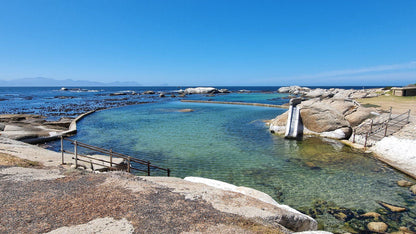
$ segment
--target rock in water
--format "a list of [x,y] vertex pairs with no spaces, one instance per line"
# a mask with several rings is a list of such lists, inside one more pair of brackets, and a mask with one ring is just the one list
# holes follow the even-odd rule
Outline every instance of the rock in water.
[[416,195],[416,185],[414,185],[410,187],[410,191],[414,194],[412,195]]
[[367,218],[371,217],[375,219],[376,220],[378,220],[381,215],[379,213],[373,212],[368,212],[360,216],[363,217]]
[[387,230],[388,226],[388,225],[382,222],[371,222],[367,224],[367,226],[368,230],[369,230],[373,232],[379,233],[383,233]]
[[180,109],[179,112],[192,112],[195,110],[191,109]]
[[183,91],[187,94],[211,94],[220,92],[215,88],[211,87],[198,87],[196,88],[188,88]]
[[402,187],[409,187],[413,185],[414,184],[410,182],[405,180],[400,180],[396,182],[398,183],[397,184]]
[[401,207],[392,205],[384,202],[378,202],[379,204],[392,212],[402,212],[408,210],[404,207]]

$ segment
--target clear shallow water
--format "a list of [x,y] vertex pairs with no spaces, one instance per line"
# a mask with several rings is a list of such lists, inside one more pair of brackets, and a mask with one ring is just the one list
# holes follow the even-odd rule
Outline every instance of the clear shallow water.
[[[245,106],[172,102],[166,103],[131,106],[98,112],[87,117],[78,124],[79,133],[73,138],[86,143],[99,146],[147,160],[157,165],[170,168],[174,177],[198,176],[221,180],[240,186],[248,186],[267,193],[280,202],[302,210],[312,207],[315,201],[325,201],[332,202],[339,206],[355,209],[361,209],[366,212],[381,208],[376,201],[381,201],[407,207],[413,211],[415,207],[414,200],[406,188],[401,188],[396,185],[396,181],[402,179],[410,179],[371,157],[371,155],[361,153],[334,141],[317,138],[307,138],[302,141],[285,140],[281,137],[270,134],[263,120],[270,119],[286,110],[281,109]],[[328,230],[335,231],[344,224],[331,216],[325,215],[316,218],[326,225]],[[191,108],[195,112],[183,113],[177,110]],[[406,216],[402,220],[413,220]]]

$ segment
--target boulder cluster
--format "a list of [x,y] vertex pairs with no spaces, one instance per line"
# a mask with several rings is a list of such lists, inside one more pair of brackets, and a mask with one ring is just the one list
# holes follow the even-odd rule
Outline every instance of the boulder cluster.
[[[348,139],[352,134],[352,129],[367,120],[376,116],[380,115],[375,108],[367,108],[362,106],[353,99],[359,98],[374,97],[383,93],[383,89],[349,90],[336,88],[326,89],[319,88],[315,89],[311,89],[306,87],[294,86],[282,87],[277,92],[284,93],[288,93],[303,97],[302,103],[298,105],[304,129],[304,133],[309,134],[316,134],[325,137],[339,139]],[[286,126],[288,111],[269,122],[271,132],[284,133]]]
[[354,99],[365,98],[376,97],[383,93],[383,89],[363,89],[359,90],[353,89],[343,89],[337,88],[323,89],[321,88],[311,89],[307,87],[293,86],[287,87],[282,87],[278,89],[278,93],[289,93],[295,95],[299,95],[308,98],[322,98],[345,99]]

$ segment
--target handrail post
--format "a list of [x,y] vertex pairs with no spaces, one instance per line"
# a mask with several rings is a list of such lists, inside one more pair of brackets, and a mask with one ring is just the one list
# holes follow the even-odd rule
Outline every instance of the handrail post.
[[390,121],[392,113],[392,107],[390,107],[389,116],[388,121]]
[[170,177],[170,169],[168,167],[167,172],[167,176]]
[[74,141],[74,147],[75,161],[75,168],[79,167],[78,166],[77,161],[78,161],[77,148],[77,141]]
[[387,134],[388,124],[387,122],[386,124],[384,136],[385,138]]
[[62,165],[66,164],[64,162],[64,150],[63,146],[64,148],[63,143],[63,137],[61,134],[60,138],[61,142],[60,141],[61,145],[61,157]]
[[131,159],[129,155],[128,159],[127,168],[127,172],[130,172],[130,167]]
[[149,177],[150,175],[150,161],[147,161],[147,171]]
[[364,146],[365,149],[367,145],[367,143],[368,133],[366,133],[365,141]]
[[353,143],[355,143],[355,139],[356,129],[353,129]]
[[408,111],[407,122],[407,123],[411,122],[409,121],[410,119],[410,110],[411,112],[410,108]]
[[373,119],[371,119],[370,130],[370,134],[372,132],[373,124]]
[[114,167],[112,165],[112,158],[113,154],[112,153],[112,149],[110,149],[110,168]]

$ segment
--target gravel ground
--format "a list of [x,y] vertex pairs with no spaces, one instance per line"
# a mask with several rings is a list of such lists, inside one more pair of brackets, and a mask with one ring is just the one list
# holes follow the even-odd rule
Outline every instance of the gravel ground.
[[[126,220],[134,227],[134,233],[171,233],[192,232],[227,233],[281,233],[286,231],[278,227],[265,224],[260,220],[244,218],[240,216],[218,211],[210,204],[202,200],[191,200],[182,195],[173,192],[167,188],[157,186],[152,183],[126,173],[121,173],[116,177],[125,178],[121,181],[129,180],[142,185],[146,189],[131,190],[118,185],[113,173],[94,174],[75,170],[65,170],[61,167],[61,171],[66,177],[58,178],[51,178],[43,180],[12,180],[3,174],[0,178],[0,227],[0,233],[39,233],[48,232],[66,226],[85,224],[91,221],[105,226],[109,218],[117,220]],[[2,167],[0,172],[14,169]],[[125,228],[124,223],[120,230]]]

